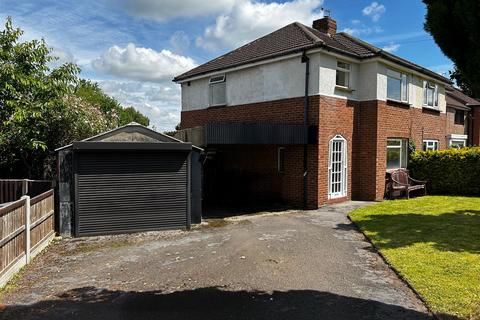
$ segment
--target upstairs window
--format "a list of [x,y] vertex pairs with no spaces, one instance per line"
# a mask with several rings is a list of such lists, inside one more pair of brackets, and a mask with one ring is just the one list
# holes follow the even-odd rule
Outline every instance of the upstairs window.
[[437,108],[438,108],[438,85],[428,81],[424,81],[423,84],[423,105],[428,107]]
[[221,76],[217,76],[210,78],[209,83],[209,102],[210,106],[221,106],[226,105],[226,80],[225,75],[219,75]]
[[464,125],[465,123],[465,114],[464,110],[455,110],[455,112],[454,123],[458,125]]
[[387,69],[387,98],[393,100],[404,102],[408,102],[408,86],[407,75],[393,70]]
[[408,141],[407,139],[395,139],[387,139],[387,169],[389,170],[394,169],[405,168],[407,167]]
[[438,150],[438,140],[423,140],[423,150],[426,151],[433,151]]
[[339,86],[347,88],[351,87],[350,86],[350,64],[341,61],[337,61],[336,76],[336,85]]

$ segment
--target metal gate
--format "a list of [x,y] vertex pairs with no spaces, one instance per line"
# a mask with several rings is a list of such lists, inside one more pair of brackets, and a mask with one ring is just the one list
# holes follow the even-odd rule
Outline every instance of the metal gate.
[[75,159],[76,165],[76,195],[76,213],[75,218],[76,236],[98,235],[168,229],[186,228],[189,223],[188,214],[189,210],[188,205],[189,201],[188,152],[148,150],[137,151],[127,150],[110,150],[106,152],[94,152],[84,151],[76,153]]

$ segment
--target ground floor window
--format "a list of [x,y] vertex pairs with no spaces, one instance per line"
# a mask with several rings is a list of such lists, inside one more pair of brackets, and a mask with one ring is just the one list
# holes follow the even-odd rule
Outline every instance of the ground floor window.
[[458,148],[456,149],[464,148],[466,145],[466,140],[460,139],[451,139],[450,142],[450,147],[453,148]]
[[330,140],[329,147],[329,165],[328,169],[329,173],[329,198],[335,198],[342,197],[347,195],[347,144],[345,139],[340,135],[336,136]]
[[279,147],[277,151],[277,167],[278,173],[283,173],[285,169],[285,148],[283,147]]
[[408,144],[408,139],[388,138],[387,141],[387,169],[391,169],[406,168],[407,166]]
[[423,140],[423,150],[425,151],[438,150],[438,140]]

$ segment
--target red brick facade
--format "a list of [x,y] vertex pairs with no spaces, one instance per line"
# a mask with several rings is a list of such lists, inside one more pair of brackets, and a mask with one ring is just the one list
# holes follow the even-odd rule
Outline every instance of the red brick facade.
[[[317,207],[326,203],[346,200],[351,198],[362,200],[383,200],[385,184],[387,138],[397,138],[412,139],[418,148],[422,147],[424,138],[438,140],[440,149],[446,148],[446,114],[377,100],[362,102],[323,96],[310,96],[309,124],[318,125],[318,145],[308,145],[308,207]],[[280,174],[277,169],[277,146],[269,145],[252,146],[244,145],[236,146],[218,147],[219,152],[223,153],[221,166],[228,169],[228,175],[243,177],[248,181],[240,185],[261,197],[275,196],[289,203],[298,205],[302,203],[303,195],[303,145],[285,146],[285,170]],[[207,123],[272,123],[299,124],[303,123],[303,97],[251,104],[182,112],[181,125],[182,129],[203,125]],[[337,135],[341,135],[347,141],[348,151],[348,192],[345,198],[328,200],[328,159],[329,141]],[[252,177],[249,181],[246,177]]]
[[[468,135],[468,119],[469,118],[465,119],[464,124],[459,124],[455,123],[455,117],[456,109],[449,107],[447,107],[446,120],[446,133],[451,134]],[[464,114],[467,115],[467,111],[464,111]]]

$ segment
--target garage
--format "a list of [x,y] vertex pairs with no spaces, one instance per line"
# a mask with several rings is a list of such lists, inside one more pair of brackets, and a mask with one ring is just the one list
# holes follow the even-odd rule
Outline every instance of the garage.
[[58,162],[58,227],[60,234],[68,236],[90,236],[172,229],[189,229],[192,223],[199,223],[201,219],[201,149],[149,129],[138,124],[130,125],[81,141],[57,150]]

